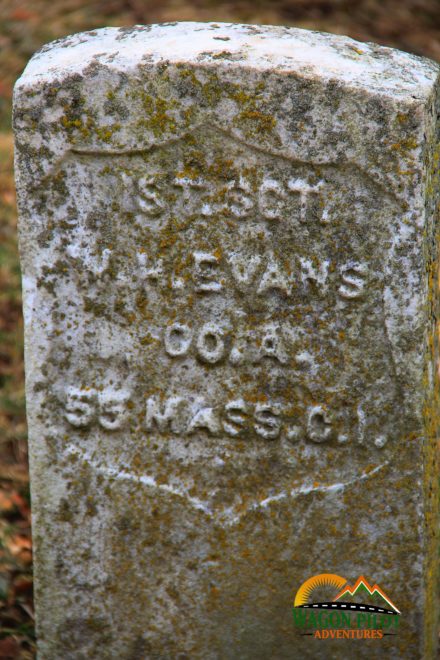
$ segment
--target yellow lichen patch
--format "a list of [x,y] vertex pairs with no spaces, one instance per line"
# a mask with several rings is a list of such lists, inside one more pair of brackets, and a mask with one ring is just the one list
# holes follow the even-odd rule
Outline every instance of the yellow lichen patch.
[[143,109],[146,115],[138,120],[138,125],[150,129],[157,138],[167,132],[172,133],[176,132],[177,128],[176,120],[170,112],[178,105],[176,101],[172,100],[168,100],[158,97],[154,97],[146,93],[141,93],[141,100]]

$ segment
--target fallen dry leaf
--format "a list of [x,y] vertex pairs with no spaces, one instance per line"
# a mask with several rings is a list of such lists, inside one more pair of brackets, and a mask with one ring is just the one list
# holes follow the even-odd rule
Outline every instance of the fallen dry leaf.
[[14,660],[19,657],[20,651],[20,646],[14,637],[8,637],[0,641],[0,660]]

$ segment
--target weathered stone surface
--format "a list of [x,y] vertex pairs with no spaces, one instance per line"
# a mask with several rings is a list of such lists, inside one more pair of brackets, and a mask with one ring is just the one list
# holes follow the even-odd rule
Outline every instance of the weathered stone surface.
[[[436,395],[438,277],[435,131],[437,66],[428,60],[347,38],[292,29],[216,24],[172,24],[90,32],[50,44],[34,56],[15,88],[16,157],[26,333],[26,369],[34,522],[36,593],[41,658],[144,658],[257,659],[377,657],[434,658],[436,637],[437,483],[435,452],[438,406]],[[382,640],[321,642],[298,634],[291,610],[295,591],[309,576],[330,571],[354,581],[361,573],[388,590],[402,612],[400,633]]]

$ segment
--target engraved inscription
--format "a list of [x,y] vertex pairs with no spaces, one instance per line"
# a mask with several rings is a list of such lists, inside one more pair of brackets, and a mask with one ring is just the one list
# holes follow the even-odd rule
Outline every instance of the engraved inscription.
[[330,420],[333,414],[322,406],[312,406],[306,411],[304,424],[300,426],[293,424],[299,420],[289,418],[288,411],[282,409],[280,404],[273,402],[259,403],[253,405],[243,399],[229,401],[222,406],[208,406],[201,398],[194,406],[180,397],[171,397],[162,402],[156,397],[151,397],[147,400],[145,424],[146,430],[156,430],[161,433],[171,431],[179,434],[190,435],[196,430],[203,430],[210,435],[217,436],[224,432],[231,437],[245,437],[250,440],[254,436],[269,440],[285,437],[296,442],[301,438],[315,443],[330,442],[334,436],[334,427]]
[[[72,314],[58,323],[65,345],[54,349],[59,395],[70,443],[78,452],[88,452],[87,434],[96,432],[108,469],[148,475],[163,474],[176,490],[193,492],[217,511],[238,505],[241,497],[253,497],[253,479],[267,485],[266,495],[310,483],[340,483],[358,477],[370,465],[391,459],[405,416],[399,393],[385,315],[383,272],[390,240],[386,233],[402,210],[366,173],[352,170],[348,178],[344,166],[303,164],[242,144],[219,129],[204,126],[171,143],[152,147],[148,152],[120,154],[105,155],[71,154],[61,166],[68,186],[82,172],[84,202],[76,215],[71,211],[64,235],[60,232],[62,275],[55,273],[51,285],[72,300]],[[84,359],[78,368],[67,337],[73,335]],[[62,208],[53,221],[65,222]],[[91,384],[89,374],[98,374]]]
[[[283,181],[267,177],[263,179],[256,190],[252,182],[241,175],[236,179],[227,180],[218,191],[222,202],[213,202],[213,195],[206,192],[212,189],[212,182],[198,175],[186,176],[181,174],[178,167],[172,182],[173,187],[180,191],[183,199],[187,202],[193,201],[193,195],[198,194],[200,211],[203,216],[209,217],[221,213],[244,221],[258,214],[267,221],[282,220],[288,211],[294,209],[297,220],[301,223],[316,221],[326,225],[330,220],[324,197],[321,191],[323,182],[318,182],[312,185],[306,180],[290,179]],[[167,207],[166,189],[161,177],[151,176],[132,179],[124,173],[124,181],[138,208],[144,215],[151,219],[158,218],[164,214]]]
[[[309,406],[304,413],[304,420],[289,416],[289,410],[283,409],[282,405],[276,402],[268,402],[253,405],[241,398],[227,402],[223,405],[208,406],[200,396],[194,405],[182,397],[170,397],[164,400],[154,396],[147,399],[145,413],[145,428],[163,433],[171,432],[189,436],[197,430],[204,430],[210,435],[219,436],[223,432],[231,437],[244,436],[249,439],[254,435],[269,440],[284,437],[292,442],[297,442],[301,439],[315,443],[331,442],[336,436],[335,414],[323,405]],[[128,406],[129,392],[106,389],[100,392],[89,388],[69,387],[66,391],[65,416],[70,425],[78,428],[87,427],[96,422],[104,429],[110,431],[121,429],[126,423],[130,413]],[[378,436],[373,443],[379,449],[385,446],[387,440],[386,436]],[[337,436],[338,443],[343,444],[350,440],[349,434],[340,432]],[[366,420],[360,419],[358,425],[364,424]]]
[[368,283],[369,271],[367,264],[350,261],[340,264],[326,260],[312,259],[293,256],[288,263],[280,263],[271,253],[265,261],[260,258],[250,259],[248,263],[244,258],[235,254],[219,256],[220,248],[217,253],[195,252],[189,255],[191,262],[188,270],[190,277],[186,280],[176,277],[172,264],[165,265],[164,260],[148,259],[147,253],[138,253],[137,260],[141,267],[140,274],[146,285],[157,286],[163,289],[169,286],[170,280],[174,289],[191,289],[197,293],[220,293],[224,287],[229,286],[242,290],[253,286],[259,295],[264,295],[273,290],[277,290],[287,296],[292,296],[296,288],[319,296],[326,293],[331,282],[335,286],[336,294],[345,299],[354,300],[361,298]]
[[128,410],[126,405],[130,394],[126,391],[120,391],[108,389],[101,391],[97,391],[91,388],[84,389],[72,386],[67,389],[66,393],[65,412],[65,416],[68,422],[73,426],[78,428],[87,427],[94,423],[98,424],[104,429],[110,431],[118,430],[122,428],[126,422]]

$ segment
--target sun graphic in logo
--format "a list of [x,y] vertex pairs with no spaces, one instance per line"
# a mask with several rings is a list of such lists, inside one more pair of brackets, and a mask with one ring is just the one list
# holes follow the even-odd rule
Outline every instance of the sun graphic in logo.
[[294,605],[296,607],[304,605],[310,602],[311,595],[324,591],[328,592],[329,596],[328,600],[332,600],[347,582],[346,578],[330,573],[324,573],[310,578],[303,583],[296,594]]

